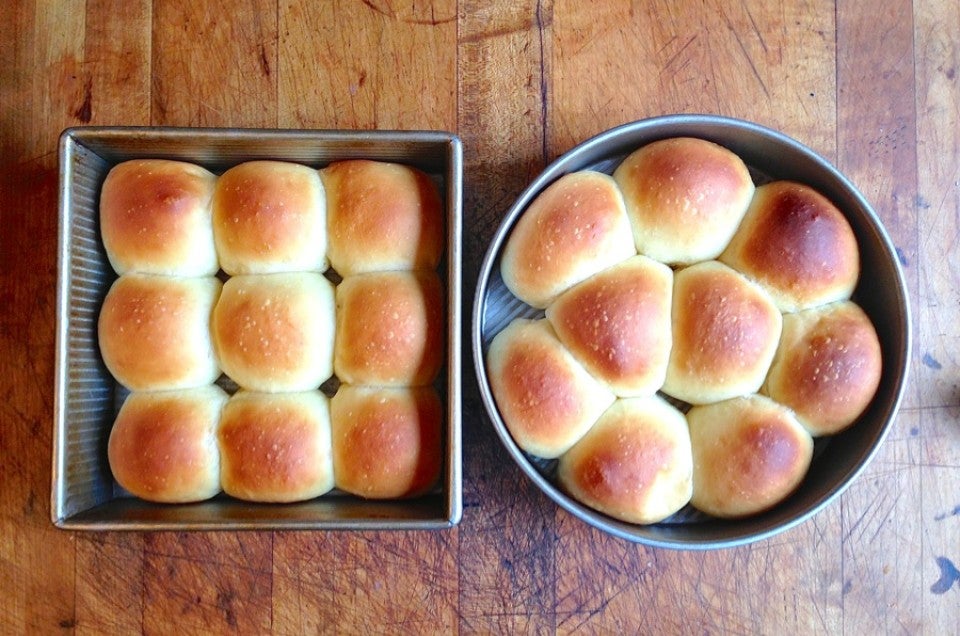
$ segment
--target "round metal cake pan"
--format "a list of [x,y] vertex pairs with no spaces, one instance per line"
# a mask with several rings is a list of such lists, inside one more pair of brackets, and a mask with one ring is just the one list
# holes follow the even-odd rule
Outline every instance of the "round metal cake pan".
[[[832,502],[851,484],[876,454],[895,418],[906,384],[911,345],[910,316],[907,293],[897,253],[876,212],[853,184],[831,164],[809,148],[786,135],[751,122],[710,115],[671,115],[638,121],[605,131],[568,151],[548,166],[523,192],[507,212],[482,261],[474,302],[471,339],[476,373],[484,406],[502,443],[523,472],[554,502],[582,521],[618,537],[651,546],[684,549],[710,549],[732,547],[767,538],[803,522]],[[787,179],[804,183],[820,191],[846,215],[860,244],[861,276],[853,297],[873,320],[882,346],[883,368],[879,389],[869,408],[855,424],[840,434],[818,440],[812,467],[797,491],[770,511],[743,519],[725,520],[708,517],[688,507],[659,524],[637,525],[616,520],[583,505],[564,493],[554,478],[555,462],[547,462],[526,454],[513,441],[498,411],[486,373],[484,356],[493,337],[516,317],[540,317],[544,313],[522,303],[507,290],[499,274],[501,252],[515,224],[530,203],[547,186],[566,173],[589,169],[611,174],[624,157],[637,148],[660,139],[684,136],[697,137],[718,143],[739,155],[754,173],[756,180]]]

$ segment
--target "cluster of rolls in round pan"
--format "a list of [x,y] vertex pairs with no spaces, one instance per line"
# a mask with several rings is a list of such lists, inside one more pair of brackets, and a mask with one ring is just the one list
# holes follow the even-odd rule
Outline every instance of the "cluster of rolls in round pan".
[[443,408],[434,384],[444,359],[444,293],[437,270],[444,246],[443,207],[437,187],[426,173],[401,164],[357,159],[336,161],[320,169],[283,161],[246,161],[218,175],[192,163],[155,159],[121,162],[108,173],[100,194],[100,228],[106,254],[118,276],[103,301],[98,324],[100,350],[107,369],[129,392],[118,413],[108,443],[108,461],[119,485],[145,500],[173,503],[201,501],[222,493],[251,502],[291,502],[316,498],[334,489],[371,499],[411,497],[430,491],[440,475]]
[[500,270],[505,285],[519,299],[546,312],[542,319],[516,319],[493,338],[485,358],[492,392],[507,429],[522,451],[541,458],[557,459],[557,483],[579,502],[615,518],[640,524],[660,522],[688,505],[715,517],[737,518],[773,507],[797,488],[811,465],[814,437],[834,434],[856,422],[877,391],[881,369],[880,345],[872,321],[851,298],[860,274],[859,247],[850,223],[830,201],[807,185],[782,180],[755,185],[747,166],[734,152],[708,141],[685,137],[656,141],[631,152],[610,175],[587,170],[566,174],[542,191],[519,217],[502,251]]

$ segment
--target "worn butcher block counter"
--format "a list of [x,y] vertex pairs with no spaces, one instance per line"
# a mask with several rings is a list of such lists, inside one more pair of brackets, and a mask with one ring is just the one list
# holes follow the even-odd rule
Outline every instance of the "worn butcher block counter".
[[[0,264],[0,633],[570,633],[737,633],[958,634],[960,614],[960,4],[946,0],[679,2],[660,1],[246,0],[237,3],[97,0],[82,2],[17,0],[0,4]],[[711,113],[742,118],[780,130],[824,155],[857,184],[888,228],[903,265],[911,303],[914,341],[910,380],[899,415],[874,461],[836,502],[806,522],[762,542],[719,551],[687,552],[643,547],[598,532],[553,504],[513,464],[483,412],[468,349],[463,352],[463,512],[461,524],[449,530],[389,532],[72,532],[54,528],[50,516],[57,255],[58,137],[67,126],[120,125],[329,129],[441,129],[460,135],[464,156],[464,332],[483,251],[508,206],[545,165],[579,142],[618,124],[667,113]]]

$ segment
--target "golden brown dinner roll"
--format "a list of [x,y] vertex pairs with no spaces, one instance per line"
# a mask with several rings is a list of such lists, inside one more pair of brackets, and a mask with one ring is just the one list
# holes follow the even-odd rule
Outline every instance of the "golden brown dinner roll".
[[492,339],[487,356],[487,366],[492,392],[504,423],[518,446],[528,453],[545,458],[559,457],[580,439],[614,400],[612,392],[587,372],[563,346],[546,320],[516,319]]
[[225,283],[222,295],[213,312],[213,335],[224,372],[240,386],[247,389],[266,392],[303,391],[316,388],[332,376],[333,350],[335,334],[334,286],[321,274],[301,272],[279,274],[234,276]]
[[698,509],[719,517],[741,517],[765,510],[780,502],[795,490],[807,472],[812,458],[813,440],[789,409],[763,396],[754,395],[692,408],[687,414],[693,458],[693,492],[691,502]]
[[782,338],[764,387],[764,393],[794,410],[800,422],[814,436],[834,434],[851,425],[866,409],[876,392],[880,379],[882,367],[880,344],[873,324],[861,308],[849,300],[784,316]]
[[224,492],[239,499],[261,502],[290,502],[307,500],[327,493],[334,485],[331,445],[329,400],[320,392],[260,393],[241,390],[233,395],[224,407],[218,437],[221,454],[221,481]]
[[442,460],[442,404],[437,394],[432,387],[365,387],[341,385],[331,401],[333,460],[337,488],[365,498],[376,499],[411,497],[425,493],[435,485],[439,477]]
[[117,381],[132,390],[164,390],[194,387],[214,382],[221,373],[210,336],[210,316],[223,286],[215,277],[185,278],[124,274],[113,283],[102,305],[98,323],[99,348],[107,368]]
[[131,272],[190,277],[213,276],[219,268],[214,242],[210,207],[216,176],[198,165],[178,161],[154,159],[138,159],[120,163],[110,170],[102,187],[100,199],[100,230],[107,256],[114,270],[119,274]]
[[749,204],[755,188],[747,167],[737,155],[714,143],[699,139],[682,137],[656,141],[640,148],[627,157],[614,172],[614,178],[622,190],[637,249],[641,253],[668,264],[687,264],[716,258],[723,250],[735,232]]
[[669,395],[692,404],[703,404],[755,392],[761,387],[775,353],[782,327],[782,316],[767,293],[737,272],[716,261],[707,261],[675,272],[672,311],[672,346],[663,391]]
[[582,171],[565,175],[550,185],[535,198],[517,221],[504,247],[501,263],[501,273],[504,283],[517,298],[534,307],[544,308],[561,292],[605,268],[636,254],[622,197],[612,177],[598,172]]
[[546,315],[561,341],[591,374],[603,381],[619,396],[652,395],[663,385],[671,346],[671,303],[673,276],[669,267],[643,256],[635,256],[581,282],[559,296],[546,310]]
[[859,252],[856,238],[847,219],[829,200],[808,186],[786,181],[778,181],[759,187],[741,226],[719,259],[762,285],[771,294],[781,311],[792,312],[850,297],[859,277]]
[[182,503],[202,501],[220,493],[220,458],[216,437],[222,408],[229,396],[215,384],[197,388],[159,392],[132,392],[124,401],[110,434],[108,445],[108,459],[111,470],[118,484],[132,494],[145,500],[163,503]]
[[316,170],[300,164],[277,161],[250,161],[233,166],[218,178],[213,199],[213,224],[217,250],[223,270],[231,275],[303,271],[321,272],[327,269],[326,202],[323,185]]
[[342,276],[371,271],[434,269],[439,263],[444,241],[443,207],[438,188],[428,175],[417,169],[394,163],[365,160],[345,160],[332,163],[320,171],[327,195],[328,206],[329,258],[334,269]]
[[337,322],[334,370],[340,381],[352,384],[392,386],[401,385],[423,385],[431,383],[437,375],[443,359],[444,347],[443,294],[440,279],[434,271],[402,272],[398,271],[361,274],[348,276],[337,286],[336,295]]
[[561,486],[580,502],[615,518],[632,523],[645,524],[658,522],[675,513],[689,502],[692,490],[692,464],[690,440],[685,419],[682,413],[657,396],[617,400],[576,444],[560,458],[557,477]]

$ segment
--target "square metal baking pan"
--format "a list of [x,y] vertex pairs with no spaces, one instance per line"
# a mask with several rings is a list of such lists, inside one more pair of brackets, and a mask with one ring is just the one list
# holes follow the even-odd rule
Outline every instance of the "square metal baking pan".
[[[461,296],[462,146],[454,134],[435,131],[322,131],[132,127],[89,127],[65,129],[60,138],[60,215],[51,519],[57,527],[75,530],[189,530],[274,529],[330,530],[436,529],[457,525],[462,512],[461,443]],[[123,391],[107,371],[99,355],[96,327],[100,305],[115,276],[107,259],[99,235],[98,211],[100,187],[110,167],[122,161],[137,158],[167,158],[194,162],[218,174],[241,161],[264,159],[291,161],[319,168],[334,160],[362,158],[408,164],[423,170],[438,181],[445,204],[447,237],[441,273],[446,288],[447,358],[437,386],[446,402],[444,464],[439,486],[423,498],[395,501],[370,501],[335,492],[307,502],[292,504],[251,504],[222,495],[203,503],[184,505],[155,505],[129,496],[114,481],[107,460],[107,441]]]

